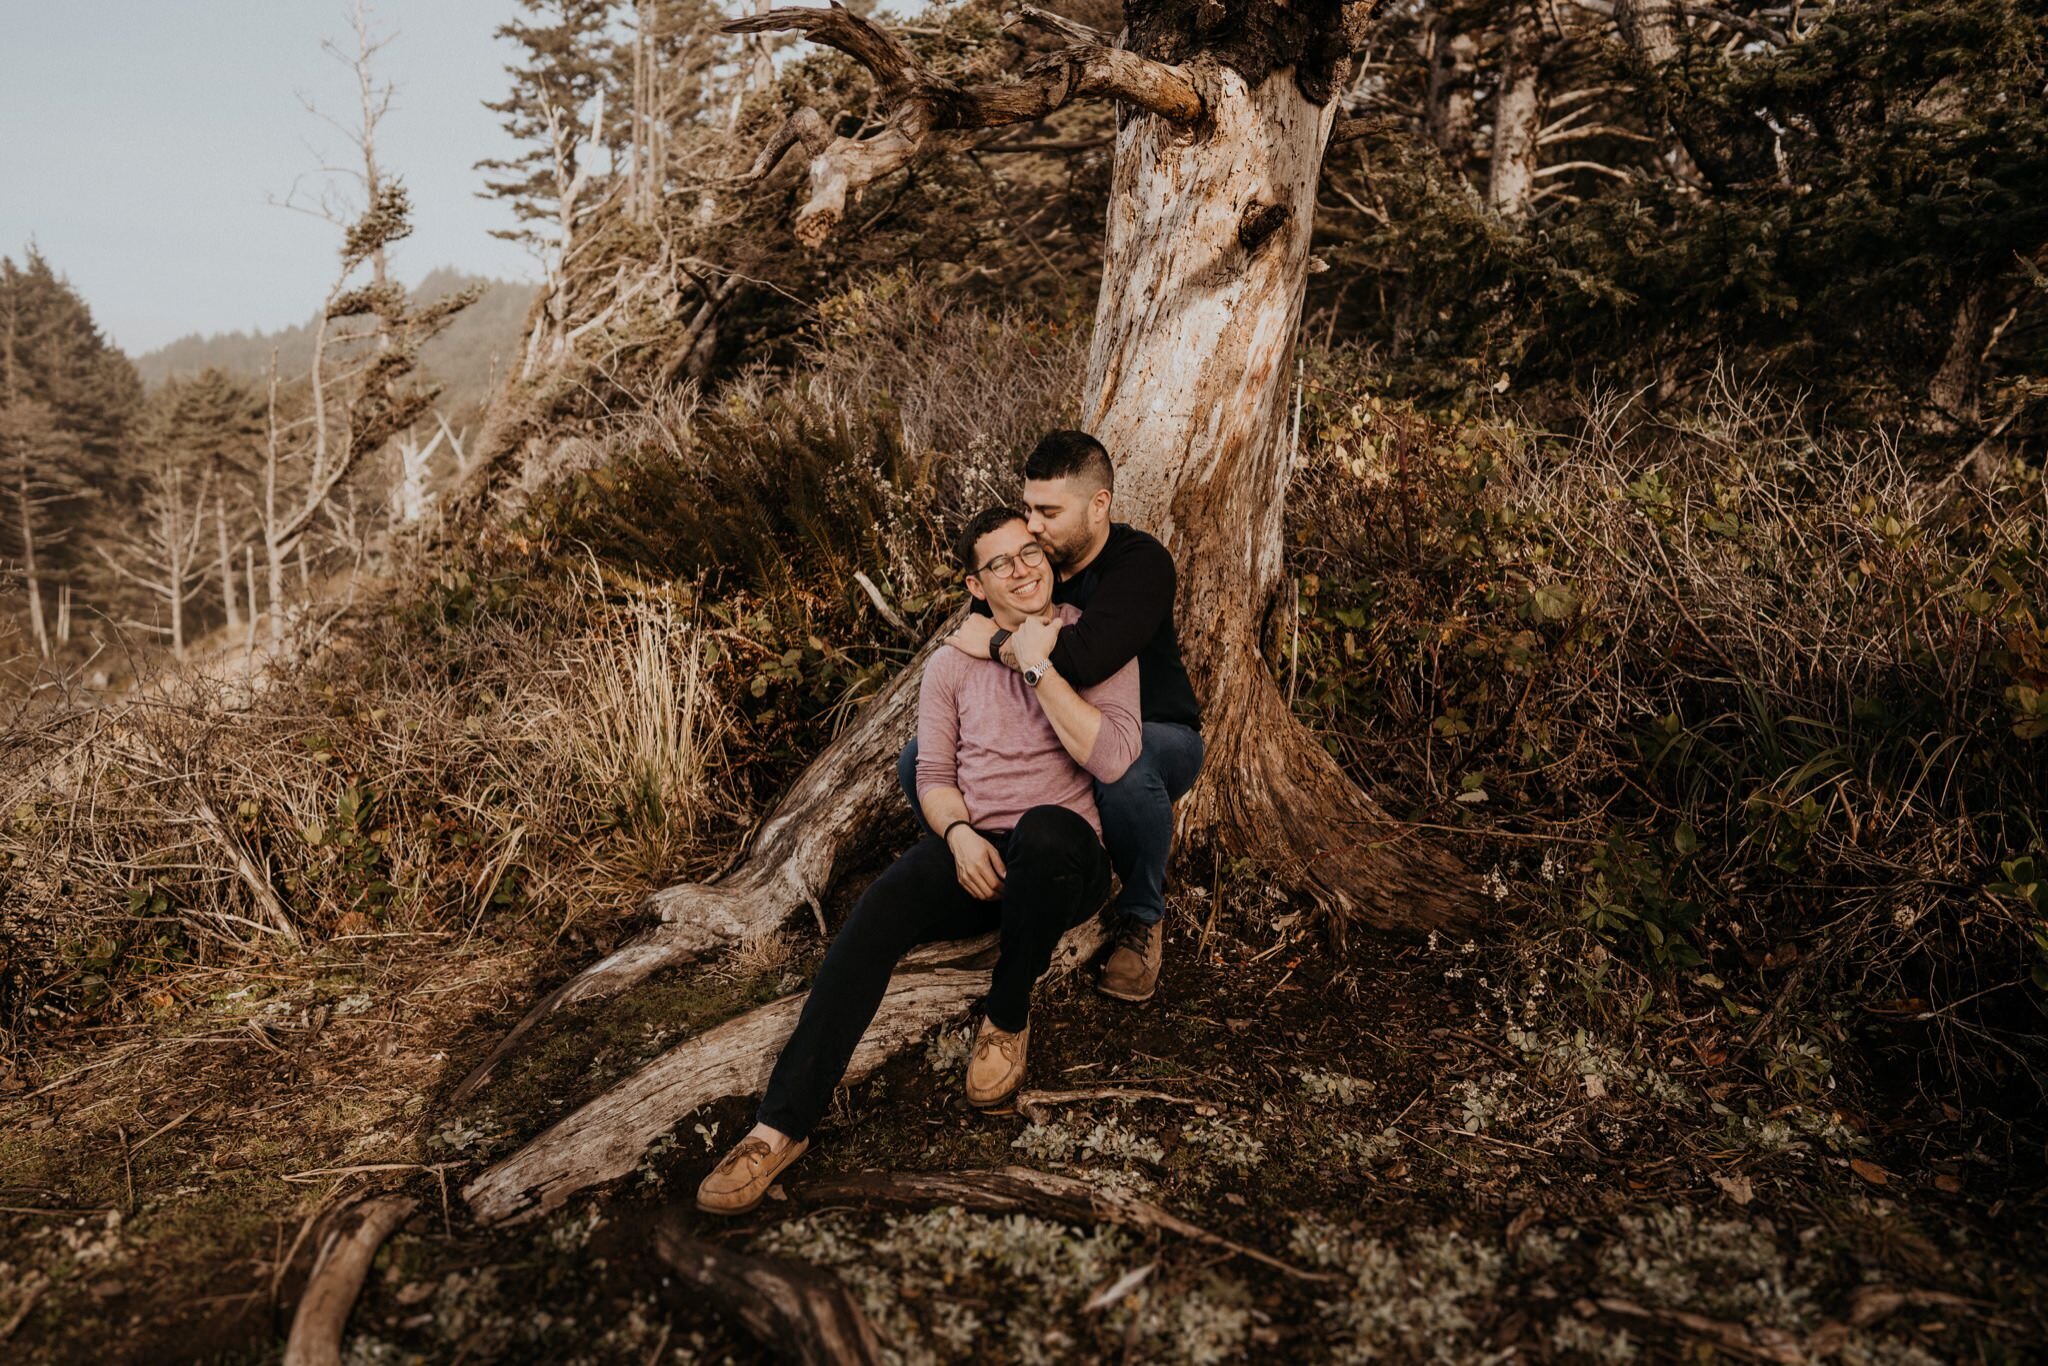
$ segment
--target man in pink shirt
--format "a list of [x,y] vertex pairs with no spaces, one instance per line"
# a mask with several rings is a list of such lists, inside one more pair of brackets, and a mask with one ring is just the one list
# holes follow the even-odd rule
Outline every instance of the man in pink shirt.
[[970,590],[1010,635],[1022,670],[947,648],[931,653],[921,679],[915,790],[929,833],[870,885],[831,944],[792,1034],[777,1060],[751,1132],[704,1178],[697,1195],[700,1209],[734,1215],[758,1205],[779,1173],[802,1154],[902,956],[918,944],[1000,931],[1000,950],[966,1076],[966,1099],[981,1109],[1005,1103],[1025,1077],[1031,991],[1063,934],[1098,911],[1109,893],[1111,864],[1103,846],[1094,785],[1115,782],[1138,756],[1141,740],[1139,673],[1134,659],[1091,688],[1075,689],[1049,662],[1062,625],[1080,619],[1078,608],[1053,604],[1054,570],[1019,510],[994,507],[971,522],[955,546]]

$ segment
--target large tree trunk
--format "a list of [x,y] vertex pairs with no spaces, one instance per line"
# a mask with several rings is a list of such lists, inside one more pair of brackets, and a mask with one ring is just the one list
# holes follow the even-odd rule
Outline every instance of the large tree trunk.
[[1679,0],[1615,0],[1614,15],[1620,36],[1635,58],[1645,85],[1651,90],[1685,151],[1713,187],[1724,188],[1769,177],[1775,170],[1774,137],[1769,126],[1752,111],[1729,108],[1701,95],[1694,87],[1690,68],[1694,54]]
[[1083,401],[1084,420],[1118,463],[1117,515],[1160,536],[1174,552],[1180,572],[1178,614],[1184,650],[1204,711],[1205,777],[1189,803],[1188,822],[1269,868],[1283,884],[1317,898],[1340,932],[1350,921],[1413,933],[1463,922],[1473,913],[1468,881],[1456,861],[1406,835],[1356,789],[1313,735],[1296,722],[1264,664],[1260,636],[1282,569],[1284,500],[1291,460],[1283,417],[1304,293],[1317,177],[1336,104],[1309,101],[1285,68],[1251,88],[1235,71],[1197,61],[1190,65],[1211,126],[1192,140],[1165,119],[1140,114],[1120,129],[1111,185],[1104,274]]
[[1967,290],[1959,303],[1951,325],[1950,342],[1942,362],[1929,383],[1928,397],[1943,422],[1970,426],[1978,421],[1982,385],[1983,359],[1991,328],[1990,287],[1980,284]]
[[41,594],[42,585],[36,553],[33,515],[34,499],[28,454],[24,448],[20,455],[16,490],[23,569],[31,631],[41,657],[48,658],[52,654]]
[[226,517],[224,472],[216,466],[216,483],[215,519],[217,531],[217,575],[219,579],[226,618],[226,626],[231,638],[240,632],[241,620],[232,553]]

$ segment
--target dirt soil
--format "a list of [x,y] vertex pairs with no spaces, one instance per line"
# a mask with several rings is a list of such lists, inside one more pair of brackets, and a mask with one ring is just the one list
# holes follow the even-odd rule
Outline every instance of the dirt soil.
[[[949,1028],[843,1095],[783,1194],[748,1219],[724,1223],[693,1211],[694,1184],[750,1120],[740,1098],[684,1118],[630,1176],[530,1225],[479,1230],[459,1200],[463,1180],[679,1039],[802,985],[822,948],[811,925],[743,955],[687,969],[552,1023],[463,1108],[445,1097],[533,998],[590,956],[591,948],[461,936],[358,937],[285,969],[229,970],[159,1002],[154,1019],[74,1041],[0,1084],[0,1338],[12,1359],[73,1362],[260,1361],[277,1358],[328,1212],[365,1190],[406,1190],[421,1204],[380,1256],[344,1342],[349,1362],[760,1360],[766,1353],[700,1295],[679,1289],[650,1249],[652,1219],[674,1207],[698,1235],[809,1261],[840,1276],[901,1360],[1659,1360],[2020,1361],[2046,1342],[2039,1140],[1939,1100],[1895,1113],[1859,1113],[1820,1058],[1746,1042],[1759,1025],[1631,990],[1567,935],[1405,946],[1359,939],[1341,952],[1308,937],[1299,918],[1247,882],[1184,889],[1171,910],[1163,991],[1142,1007],[1100,998],[1079,978],[1040,992],[1029,1085],[1057,1092],[1136,1087],[1173,1099],[1052,1099],[1038,1116],[975,1114],[960,1098],[966,1026]],[[1191,1239],[1019,1215],[807,1205],[803,1180],[872,1169],[936,1171],[1018,1164],[1139,1192],[1199,1226],[1291,1265],[1294,1275]],[[1788,1105],[1785,1067],[1813,1072]]]

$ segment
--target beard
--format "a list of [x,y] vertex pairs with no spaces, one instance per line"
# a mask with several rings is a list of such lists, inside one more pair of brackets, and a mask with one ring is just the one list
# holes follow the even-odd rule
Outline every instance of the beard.
[[1048,536],[1040,540],[1049,561],[1056,571],[1063,571],[1072,565],[1086,548],[1089,537],[1085,524],[1070,542],[1062,542]]

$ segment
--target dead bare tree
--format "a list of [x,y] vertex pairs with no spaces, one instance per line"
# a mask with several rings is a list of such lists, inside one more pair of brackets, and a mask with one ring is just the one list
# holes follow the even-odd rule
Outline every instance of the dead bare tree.
[[1428,66],[1425,94],[1425,122],[1432,141],[1450,168],[1461,173],[1472,159],[1475,124],[1475,75],[1479,51],[1478,38],[1451,13],[1433,12],[1424,31]]
[[[419,347],[480,294],[478,287],[417,307],[388,274],[388,247],[411,232],[410,201],[404,185],[377,160],[378,127],[391,106],[395,88],[373,76],[374,59],[391,38],[374,34],[367,0],[356,0],[348,12],[356,43],[352,54],[328,42],[322,47],[352,68],[359,95],[359,121],[352,126],[328,118],[356,148],[357,165],[333,169],[361,185],[361,207],[351,215],[330,198],[313,211],[343,230],[341,265],[321,304],[303,385],[294,387],[305,411],[286,416],[274,356],[267,394],[264,456],[259,497],[261,530],[268,572],[271,644],[282,644],[285,563],[297,554],[302,589],[309,579],[305,538],[330,501],[368,456],[415,423],[431,406],[433,394],[410,383]],[[367,266],[368,283],[355,283]]]
[[169,624],[127,619],[121,625],[169,637],[176,657],[183,660],[186,650],[185,607],[204,585],[205,566],[199,551],[206,523],[206,505],[212,494],[211,479],[204,473],[188,499],[186,472],[170,459],[160,459],[150,469],[135,516],[117,545],[118,555],[97,542],[92,548],[119,579],[140,588],[163,603]]
[[65,532],[47,525],[46,511],[75,492],[63,471],[71,440],[59,430],[49,406],[27,398],[13,398],[0,407],[0,462],[4,462],[6,487],[13,506],[6,530],[13,554],[21,566],[31,634],[40,655],[48,659],[52,653],[50,632],[44,609],[41,554],[62,538]]
[[1542,51],[1544,38],[1539,12],[1534,0],[1524,0],[1511,10],[1505,41],[1505,59],[1493,108],[1493,132],[1487,191],[1488,205],[1497,213],[1511,220],[1528,216],[1538,168],[1539,136],[1542,126]]

